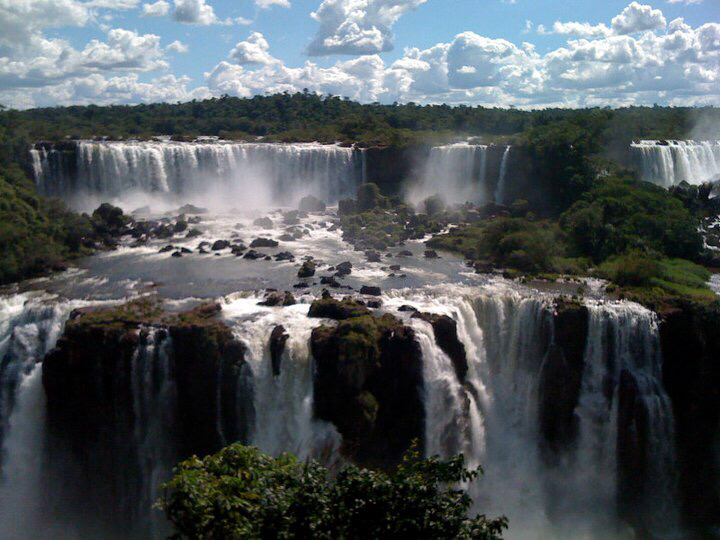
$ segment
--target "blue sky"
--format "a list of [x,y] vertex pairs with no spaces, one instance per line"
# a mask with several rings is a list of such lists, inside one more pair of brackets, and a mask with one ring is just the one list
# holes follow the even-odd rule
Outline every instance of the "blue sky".
[[261,93],[307,88],[318,92],[344,95],[362,101],[437,103],[441,102],[524,107],[648,104],[720,104],[720,0],[658,0],[649,2],[573,0],[0,0],[0,104],[20,108],[64,104],[178,101],[224,94],[247,96]]

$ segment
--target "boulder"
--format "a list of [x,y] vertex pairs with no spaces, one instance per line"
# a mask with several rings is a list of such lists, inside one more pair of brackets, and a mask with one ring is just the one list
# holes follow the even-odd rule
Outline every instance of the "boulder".
[[432,250],[425,250],[424,253],[424,257],[430,259],[435,259],[439,258],[439,257],[436,251]]
[[339,277],[345,276],[351,274],[352,268],[352,263],[348,261],[342,262],[336,265],[336,275]]
[[308,312],[308,317],[321,318],[328,318],[336,320],[343,320],[370,314],[368,308],[355,299],[349,297],[339,300],[327,296],[313,301]]
[[272,291],[266,295],[264,300],[257,304],[271,307],[278,306],[284,306],[282,307],[293,305],[297,302],[294,297],[289,291],[284,292]]
[[298,209],[303,212],[324,212],[326,209],[326,204],[321,200],[311,195],[308,195],[300,200]]
[[322,276],[320,280],[320,284],[327,285],[333,288],[339,288],[341,285],[335,278],[334,276]]
[[260,259],[266,257],[266,254],[265,254],[252,249],[248,251],[243,255],[243,259],[254,260]]
[[367,286],[363,285],[362,287],[361,285],[360,293],[365,295],[380,296],[381,294],[381,288],[376,286]]
[[433,329],[436,343],[448,356],[452,362],[459,381],[464,383],[468,368],[466,353],[464,345],[459,339],[457,333],[457,324],[455,320],[446,315],[441,315],[416,311],[411,318],[418,318],[430,323]]
[[217,240],[211,245],[211,250],[216,251],[222,250],[227,248],[230,247],[230,243],[226,240]]
[[174,250],[175,248],[173,245],[169,244],[160,249],[159,252],[160,253],[166,253]]
[[271,363],[272,371],[274,376],[279,376],[281,368],[282,355],[285,349],[286,343],[289,337],[285,329],[281,324],[274,327],[271,333],[269,341],[269,346],[271,357]]
[[302,278],[306,278],[311,277],[315,274],[315,264],[311,261],[305,261],[302,265],[298,271],[298,277]]
[[272,239],[268,238],[258,237],[253,240],[250,244],[250,248],[264,247],[273,248],[279,246],[278,242]]
[[202,235],[204,233],[199,229],[195,228],[191,228],[187,233],[185,237],[186,238],[194,238]]
[[205,208],[195,206],[191,204],[186,204],[176,210],[175,214],[205,214],[209,212],[209,210]]
[[264,217],[258,218],[253,221],[253,225],[257,227],[260,227],[266,229],[273,229],[274,227],[274,223],[268,216]]
[[280,252],[275,255],[275,260],[278,261],[294,261],[295,259],[294,255],[291,252],[287,251],[282,251],[284,252]]

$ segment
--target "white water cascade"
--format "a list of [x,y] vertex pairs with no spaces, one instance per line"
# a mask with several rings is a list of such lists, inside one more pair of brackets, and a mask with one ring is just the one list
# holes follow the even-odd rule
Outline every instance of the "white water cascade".
[[55,344],[74,305],[68,302],[59,302],[54,298],[42,295],[19,294],[0,298],[0,446],[2,450],[0,457],[0,538],[25,538],[36,525],[41,505],[42,483],[42,463],[45,440],[45,397],[42,385],[42,358]]
[[507,538],[518,539],[622,538],[625,534],[618,507],[620,465],[617,444],[627,426],[619,426],[620,378],[631,376],[637,385],[639,405],[647,416],[647,428],[639,435],[648,441],[644,457],[646,483],[640,496],[639,518],[649,530],[664,534],[677,529],[674,471],[673,417],[669,399],[661,385],[661,360],[657,322],[652,312],[629,302],[600,303],[586,302],[589,320],[579,400],[575,409],[578,425],[576,441],[554,466],[546,462],[541,451],[543,436],[539,425],[541,371],[554,337],[552,301],[541,296],[525,296],[506,287],[491,287],[486,290],[436,291],[387,300],[389,304],[408,302],[421,310],[448,315],[458,321],[458,336],[465,346],[470,367],[464,385],[458,380],[451,362],[435,343],[429,324],[411,319],[421,345],[425,368],[426,449],[429,454],[451,455],[462,451],[470,465],[481,464],[487,472],[471,489],[477,510],[490,515],[506,514],[511,522]]
[[448,204],[461,204],[466,202],[481,203],[504,200],[506,189],[508,158],[510,146],[505,147],[501,153],[498,147],[463,142],[452,144],[432,147],[417,181],[407,187],[406,199],[415,206],[431,195],[440,195]]
[[678,141],[674,140],[666,141],[643,140],[631,145],[632,156],[640,172],[641,179],[650,182],[666,187],[678,184],[682,181],[686,181],[691,184],[700,184],[706,181],[717,180],[720,176],[720,141]]
[[[669,400],[661,385],[661,355],[655,314],[633,303],[585,301],[588,322],[579,395],[575,411],[577,434],[573,443],[550,465],[542,454],[543,436],[539,420],[541,372],[556,338],[553,298],[498,280],[479,287],[449,286],[396,290],[383,294],[383,309],[403,318],[415,331],[423,357],[426,453],[447,456],[463,452],[470,466],[482,465],[487,473],[470,488],[476,510],[492,516],[507,515],[510,521],[507,539],[625,538],[627,531],[619,518],[618,497],[626,458],[621,448],[624,434],[631,428],[647,443],[643,448],[643,486],[637,493],[639,518],[648,530],[663,534],[675,528],[673,418]],[[289,450],[302,458],[315,457],[331,464],[339,462],[340,437],[332,425],[313,418],[313,361],[309,345],[311,329],[326,321],[308,318],[306,302],[280,308],[258,306],[259,294],[237,294],[223,298],[223,319],[247,348],[245,358],[249,372],[238,377],[238,397],[252,395],[252,414],[238,410],[237,421],[250,423],[247,441],[274,455]],[[3,456],[0,489],[0,537],[17,537],[37,520],[42,495],[41,458],[45,439],[41,357],[53,346],[74,303],[19,295],[2,299],[0,306],[0,350],[2,361]],[[131,417],[136,419],[125,443],[133,448],[141,478],[140,495],[133,503],[139,520],[152,521],[141,529],[162,538],[165,524],[148,510],[161,482],[166,481],[177,458],[176,415],[178,401],[171,341],[162,330],[148,329],[130,361]],[[448,356],[437,346],[431,324],[396,311],[404,303],[421,310],[453,317],[468,358],[466,381],[460,381]],[[289,337],[281,358],[279,375],[273,373],[268,337],[277,325],[283,325]],[[623,420],[623,410],[642,411],[643,421],[630,424]],[[71,538],[66,526],[60,538]]]
[[495,193],[495,203],[500,205],[507,204],[506,198],[507,198],[506,192],[507,188],[506,184],[507,180],[507,167],[508,157],[512,146],[507,146],[504,152],[501,160],[499,178]]
[[231,206],[289,203],[307,194],[313,194],[332,203],[345,196],[354,195],[357,185],[364,180],[364,151],[352,148],[314,143],[286,144],[216,142],[107,142],[81,141],[76,144],[74,164],[62,163],[68,153],[42,147],[31,151],[37,186],[42,193],[71,199],[82,196],[115,198],[135,193],[160,196],[216,198]]
[[[285,452],[293,452],[302,459],[312,457],[328,462],[337,461],[340,442],[340,436],[331,424],[313,418],[313,360],[309,347],[311,330],[321,322],[307,317],[308,304],[302,304],[286,307],[280,312],[274,308],[265,308],[257,306],[259,298],[255,296],[230,296],[224,306],[223,313],[237,338],[244,342],[248,348],[247,360],[251,370],[254,416],[253,426],[250,432],[250,443],[273,456]],[[270,334],[277,325],[283,325],[289,337],[280,361],[280,372],[277,376],[273,373],[269,343]]]

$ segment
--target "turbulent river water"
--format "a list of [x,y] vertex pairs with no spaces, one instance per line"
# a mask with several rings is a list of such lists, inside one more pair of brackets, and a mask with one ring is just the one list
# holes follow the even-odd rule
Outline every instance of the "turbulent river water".
[[[318,278],[332,265],[351,260],[354,269],[342,282],[356,289],[365,284],[382,287],[382,312],[392,313],[413,327],[422,352],[426,453],[448,456],[461,451],[472,465],[482,465],[487,473],[469,488],[475,500],[474,510],[510,518],[509,539],[633,538],[633,532],[618,515],[618,392],[625,372],[637,383],[646,446],[642,461],[648,482],[639,498],[636,520],[659,537],[675,538],[678,530],[672,408],[661,382],[661,353],[656,315],[634,303],[604,299],[596,284],[588,283],[583,301],[589,312],[579,401],[574,412],[577,426],[576,444],[549,459],[541,437],[540,412],[543,367],[553,353],[555,340],[554,296],[575,292],[577,283],[545,290],[508,281],[497,275],[475,274],[460,258],[444,253],[440,259],[425,259],[421,240],[388,251],[382,262],[371,262],[341,239],[341,231],[329,228],[335,208],[300,219],[305,236],[262,251],[268,254],[291,250],[297,262],[235,258],[227,249],[203,255],[195,248],[200,242],[228,238],[281,237],[283,216],[274,208],[261,208],[230,195],[197,225],[203,234],[191,240],[170,240],[174,245],[190,247],[194,252],[178,258],[158,251],[169,240],[154,240],[141,247],[130,247],[130,238],[119,249],[91,257],[68,271],[7,288],[0,297],[0,436],[2,447],[0,495],[0,538],[78,538],[77,517],[47,519],[48,483],[57,476],[47,469],[46,403],[42,384],[43,356],[54,346],[73,308],[112,303],[154,292],[167,300],[168,308],[180,310],[197,304],[200,299],[217,299],[223,306],[221,316],[248,349],[248,372],[238,376],[237,392],[251,397],[252,404],[237,414],[239,426],[216,425],[217,432],[227,444],[241,432],[246,441],[274,455],[286,451],[339,463],[341,438],[333,425],[313,418],[313,359],[309,345],[311,329],[328,321],[306,317],[310,302],[323,290]],[[152,333],[133,359],[132,404],[137,423],[130,444],[135,450],[142,479],[140,500],[117,502],[137,507],[137,531],[104,530],[105,538],[160,537],[167,531],[161,517],[149,509],[161,482],[168,478],[178,451],[173,434],[176,395],[172,361],[172,340],[157,340]],[[402,305],[452,317],[458,323],[458,336],[467,351],[469,369],[465,383],[459,381],[449,357],[436,345],[431,325],[396,309]],[[133,172],[140,162],[152,163],[152,155],[131,157],[136,149],[122,147],[111,164],[83,173],[85,180],[117,186],[123,178],[151,178]],[[310,288],[294,290],[299,303],[285,308],[258,306],[264,289],[293,290],[302,256],[311,255],[321,264]],[[329,200],[363,178],[349,153],[350,169],[325,171],[313,191]],[[281,323],[290,335],[280,375],[273,375],[268,340],[271,330]],[[168,164],[182,155],[172,144],[157,143],[156,151],[164,165],[166,185],[179,181],[182,167],[169,174]],[[174,195],[149,201],[157,215],[178,205]],[[337,167],[337,147],[326,147],[327,156],[311,158]],[[252,224],[255,218],[267,215],[278,224],[270,230]],[[127,170],[119,168],[120,153],[133,166]],[[272,178],[294,177],[294,168]],[[122,189],[113,187],[112,194],[122,202]],[[125,204],[126,211],[139,201],[133,196]],[[400,264],[401,271],[390,271],[389,265]],[[399,256],[400,250],[409,250],[413,256]]]

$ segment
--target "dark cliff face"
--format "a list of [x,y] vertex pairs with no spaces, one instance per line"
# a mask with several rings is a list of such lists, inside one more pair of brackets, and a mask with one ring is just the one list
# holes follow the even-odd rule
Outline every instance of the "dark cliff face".
[[399,463],[402,455],[416,438],[422,450],[424,426],[422,355],[413,330],[391,315],[379,317],[367,314],[339,321],[335,326],[324,325],[314,329],[311,336],[311,350],[316,363],[314,387],[315,417],[334,423],[343,438],[343,453],[358,463],[388,468]]
[[415,146],[397,147],[393,146],[385,147],[372,147],[365,150],[366,168],[366,174],[367,180],[376,183],[385,195],[401,195],[405,182],[421,173],[421,167],[429,155],[430,145],[417,145]]
[[664,384],[671,399],[673,407],[679,464],[682,512],[688,525],[702,531],[720,527],[720,424],[720,309],[689,303],[680,304],[665,314],[660,326],[660,332],[663,354],[663,374]]
[[553,461],[574,442],[577,436],[578,421],[574,412],[579,400],[584,362],[584,355],[588,332],[589,313],[586,307],[578,303],[559,302],[553,318],[554,338],[548,349],[540,374],[539,401],[539,425],[543,436],[541,449],[546,460]]
[[[47,399],[48,450],[47,459],[51,490],[49,506],[69,520],[73,514],[89,535],[105,534],[105,530],[127,530],[141,535],[149,507],[148,470],[154,470],[161,463],[149,462],[141,448],[154,436],[162,438],[162,446],[168,450],[169,465],[192,454],[205,455],[217,451],[228,442],[247,440],[248,432],[241,427],[252,424],[237,418],[244,411],[252,415],[252,396],[238,391],[245,366],[243,345],[234,339],[229,329],[214,317],[220,306],[209,304],[183,315],[166,317],[153,305],[141,302],[128,307],[82,310],[74,313],[56,347],[44,358],[43,383]],[[147,433],[154,420],[162,435]]]

